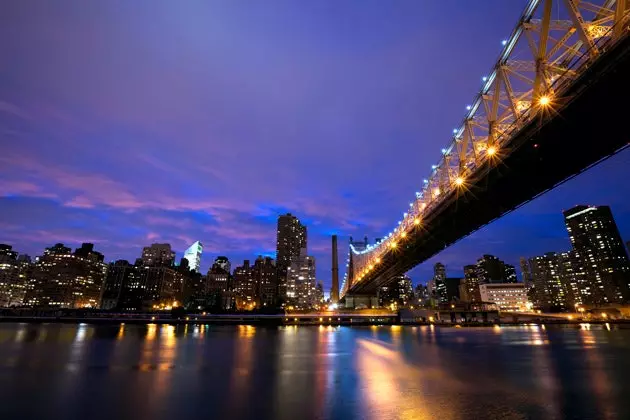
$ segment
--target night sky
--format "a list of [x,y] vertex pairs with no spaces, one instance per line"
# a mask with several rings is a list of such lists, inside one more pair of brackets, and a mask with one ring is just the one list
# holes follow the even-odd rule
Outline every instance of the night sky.
[[[205,245],[201,271],[205,272],[216,255],[227,255],[235,265],[245,258],[275,254],[275,226],[277,215],[291,211],[308,226],[309,250],[317,259],[317,273],[328,291],[330,280],[330,234],[340,234],[340,260],[344,262],[348,237],[382,236],[396,224],[426,177],[481,84],[520,15],[527,0],[283,1],[279,0],[161,1],[148,0],[68,1],[0,1],[0,240],[34,256],[57,241],[76,248],[83,241],[93,242],[109,261],[122,258],[133,261],[151,242],[170,242],[180,258],[185,248],[197,239]],[[491,253],[517,266],[519,257],[570,248],[561,211],[578,203],[611,205],[624,239],[630,239],[630,188],[627,171],[630,153],[624,152],[472,235],[410,272],[414,283],[429,279],[434,261],[446,263],[448,275],[460,275],[464,264],[473,263],[482,253]]]

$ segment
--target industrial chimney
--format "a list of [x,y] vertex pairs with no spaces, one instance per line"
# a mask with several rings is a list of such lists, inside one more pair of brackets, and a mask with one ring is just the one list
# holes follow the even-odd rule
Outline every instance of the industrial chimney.
[[332,286],[330,296],[331,303],[336,304],[339,300],[339,279],[338,258],[337,239],[337,235],[332,235]]

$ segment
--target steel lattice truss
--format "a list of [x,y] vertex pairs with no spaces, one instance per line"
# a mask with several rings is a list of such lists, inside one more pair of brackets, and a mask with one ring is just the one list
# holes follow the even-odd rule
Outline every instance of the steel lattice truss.
[[510,142],[520,129],[537,118],[550,118],[560,109],[572,82],[610,46],[630,33],[630,0],[530,0],[511,36],[503,42],[503,49],[491,73],[483,79],[483,86],[470,106],[466,107],[467,112],[459,128],[454,129],[450,145],[442,151],[441,161],[435,165],[429,177],[423,181],[423,187],[394,229],[378,243],[363,250],[356,249],[351,245],[348,259],[349,265],[339,296],[344,296],[348,290],[358,283],[369,281],[371,273],[387,253],[396,253],[396,248],[411,234],[423,230],[423,223],[438,206],[449,200],[456,200],[459,196],[484,168],[497,163],[510,152]]

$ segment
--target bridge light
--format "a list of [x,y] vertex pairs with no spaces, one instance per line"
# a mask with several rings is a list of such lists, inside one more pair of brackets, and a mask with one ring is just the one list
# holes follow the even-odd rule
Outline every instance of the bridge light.
[[433,165],[431,166],[433,170],[437,169],[437,165]]
[[423,183],[426,184],[428,183],[428,180],[427,179],[423,179]]
[[380,257],[378,258],[376,258],[376,263],[380,263],[381,261]]
[[455,179],[455,184],[459,186],[462,186],[464,183],[464,179],[460,176]]
[[407,234],[406,232],[402,232],[401,235],[402,238],[404,238],[408,235]]
[[393,249],[395,249],[397,246],[396,242],[392,241],[390,244],[390,247]]
[[472,106],[471,105],[467,105],[466,108],[466,110],[470,111],[472,108]]
[[495,154],[496,154],[497,149],[493,146],[490,146],[487,150],[487,155],[492,156]]
[[506,45],[508,41],[506,40],[502,40],[502,42],[501,42],[504,47]]
[[447,152],[448,151],[444,148],[441,149],[442,154],[446,154]]
[[456,128],[453,129],[453,134],[456,134],[458,131],[458,129]]
[[412,207],[413,207],[413,202],[409,203],[409,206]]
[[488,78],[485,76],[483,78],[482,76],[482,81],[485,82],[486,82]]
[[418,225],[420,224],[420,220],[417,218],[415,218],[414,221],[414,225]]
[[550,104],[551,100],[549,96],[545,95],[539,98],[539,104],[542,106],[546,106]]
[[438,188],[436,188],[433,190],[434,196],[439,196],[440,192],[440,189]]

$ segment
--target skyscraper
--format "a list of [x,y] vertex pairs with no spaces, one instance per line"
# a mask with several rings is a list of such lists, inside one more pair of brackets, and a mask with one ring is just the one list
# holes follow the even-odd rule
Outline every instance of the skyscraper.
[[500,283],[513,283],[517,282],[516,271],[514,266],[505,263],[497,257],[490,255],[483,255],[477,262],[477,276],[479,284]]
[[588,290],[581,290],[584,303],[589,304],[622,303],[630,301],[630,264],[627,253],[611,211],[608,206],[591,206],[579,205],[563,212],[568,233],[577,259],[581,265],[580,269],[585,273],[585,279],[579,287],[588,288]]
[[216,257],[214,262],[213,265],[215,265],[219,267],[228,273],[231,273],[231,264],[229,260],[226,256],[219,256],[217,257]]
[[434,266],[434,275],[432,280],[429,285],[431,291],[437,298],[440,303],[446,303],[448,300],[446,290],[446,286],[445,282],[446,274],[445,266],[441,263],[437,262]]
[[250,264],[250,260],[244,260],[243,265],[235,267],[233,278],[234,284],[233,288],[236,296],[236,304],[238,309],[253,309],[258,303],[258,295],[253,268]]
[[464,287],[461,287],[460,294],[460,298],[465,301],[472,302],[480,302],[481,300],[479,286],[479,280],[476,265],[468,265],[464,267],[464,279],[459,283]]
[[166,243],[161,244],[159,243],[155,243],[150,246],[143,248],[141,260],[141,264],[146,267],[155,266],[170,266],[174,264],[175,260],[175,252],[172,251],[170,244]]
[[293,258],[299,257],[301,249],[307,248],[307,229],[297,218],[289,213],[279,216],[277,224],[276,261],[278,291],[282,296],[286,295],[285,286],[288,268]]
[[564,262],[564,257],[552,251],[541,256],[537,256],[529,259],[528,264],[533,286],[533,291],[531,295],[533,302],[536,307],[545,311],[555,311],[566,310],[570,306],[567,299],[567,293],[566,284],[562,277],[562,269]]
[[253,267],[253,274],[258,294],[257,297],[260,303],[260,307],[273,307],[275,303],[277,290],[277,268],[274,260],[270,257],[265,257],[259,256],[256,260]]
[[58,244],[46,249],[43,256],[39,258],[33,270],[33,280],[27,291],[24,303],[31,306],[45,306],[61,308],[97,308],[100,302],[101,288],[107,272],[107,265],[103,263],[103,254],[93,251],[91,244],[84,244],[72,254],[70,249],[62,244]]
[[314,257],[306,255],[306,249],[302,248],[299,256],[293,258],[287,272],[286,289],[287,304],[294,306],[299,309],[312,309],[316,304],[317,299],[316,294],[316,276],[315,261]]
[[0,244],[0,307],[7,307],[15,305],[21,305],[23,301],[26,288],[26,280],[23,274],[17,259],[18,253],[12,250],[11,245]]
[[195,241],[184,253],[184,258],[188,259],[190,269],[196,272],[199,272],[203,247],[200,241]]

